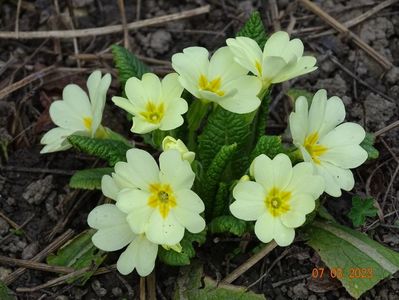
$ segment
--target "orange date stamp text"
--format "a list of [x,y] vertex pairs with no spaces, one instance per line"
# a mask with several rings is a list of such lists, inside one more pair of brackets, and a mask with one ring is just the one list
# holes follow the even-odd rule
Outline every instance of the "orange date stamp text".
[[352,279],[368,279],[373,278],[373,268],[357,268],[359,267],[353,268],[344,269],[339,267],[328,269],[329,268],[320,267],[316,267],[318,268],[313,268],[311,275],[312,278],[317,279],[322,279],[327,276],[330,278],[334,278],[341,279],[345,278]]

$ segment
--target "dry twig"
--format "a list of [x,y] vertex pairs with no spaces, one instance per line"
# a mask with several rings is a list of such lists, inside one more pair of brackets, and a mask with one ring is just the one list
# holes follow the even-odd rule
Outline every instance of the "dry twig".
[[[73,230],[69,229],[60,236],[31,259],[31,260],[35,262],[39,262],[45,258],[50,253],[57,249],[70,239],[73,236],[74,232]],[[6,285],[9,285],[25,272],[26,268],[19,268],[13,272],[6,277],[3,281]]]
[[234,270],[227,276],[221,282],[227,284],[231,283],[244,273],[263,258],[275,248],[277,247],[277,245],[275,241],[273,241],[268,244],[260,251],[251,257],[244,263]]
[[[385,1],[380,3],[371,9],[353,19],[347,21],[342,24],[348,28],[350,28],[359,24],[380,11],[395,3],[399,1],[397,0],[387,0]],[[311,36],[308,38],[316,38],[327,35],[333,34],[336,31],[332,30],[328,30]]]
[[[0,32],[0,38],[7,39],[30,39],[53,38],[69,38],[93,36],[104,35],[121,32],[123,31],[123,25],[111,25],[109,26],[83,29],[71,30],[63,30],[41,31],[24,32],[20,31],[18,36],[12,31],[4,31]],[[157,25],[172,21],[188,18],[199,15],[208,13],[210,10],[209,4],[201,7],[176,13],[133,22],[127,24],[128,30],[131,30],[149,26]]]
[[344,34],[371,57],[377,61],[384,69],[386,71],[393,67],[393,64],[384,56],[375,50],[370,46],[363,41],[359,36],[355,34],[351,31],[343,24],[338,21],[330,15],[324,11],[318,6],[312,2],[308,0],[299,0],[300,3],[305,7],[321,18],[324,21],[331,26],[340,33]]
[[2,99],[11,93],[27,85],[36,80],[41,79],[45,76],[53,72],[56,66],[52,65],[34,73],[29,75],[26,77],[12,84],[0,91],[0,100]]

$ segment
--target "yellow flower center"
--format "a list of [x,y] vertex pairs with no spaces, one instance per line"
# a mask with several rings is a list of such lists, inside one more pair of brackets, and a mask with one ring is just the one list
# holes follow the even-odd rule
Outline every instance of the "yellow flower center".
[[198,85],[201,90],[204,90],[212,92],[218,95],[218,96],[222,96],[226,93],[224,91],[220,90],[221,84],[221,77],[219,76],[210,81],[208,79],[205,75],[201,74]]
[[176,206],[176,199],[173,192],[172,188],[167,184],[154,183],[150,185],[150,196],[148,199],[148,205],[153,208],[158,208],[161,215],[164,219],[168,216],[170,209]]
[[91,131],[92,122],[92,118],[90,117],[84,117],[83,119],[83,123],[85,127],[88,131]]
[[260,60],[256,60],[255,63],[256,68],[260,76],[262,75],[262,66],[260,62],[258,61]]
[[314,132],[310,134],[305,138],[304,146],[316,164],[320,164],[320,160],[319,157],[324,154],[327,150],[327,147],[326,147],[317,143],[319,138],[318,132]]
[[265,203],[266,207],[273,217],[277,217],[289,211],[291,207],[290,206],[291,192],[281,190],[275,187],[273,187],[269,192],[265,198]]
[[146,109],[145,111],[140,113],[140,115],[144,117],[149,123],[158,124],[162,119],[164,115],[165,110],[164,103],[159,103],[161,104],[157,105],[150,101],[148,101],[146,105]]

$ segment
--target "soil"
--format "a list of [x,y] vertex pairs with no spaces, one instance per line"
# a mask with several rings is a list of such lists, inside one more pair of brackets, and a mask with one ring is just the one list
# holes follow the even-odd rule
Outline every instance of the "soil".
[[[40,136],[52,127],[48,114],[50,102],[59,98],[65,85],[72,82],[84,86],[87,75],[94,68],[104,68],[117,77],[109,59],[82,60],[78,63],[73,57],[74,48],[72,39],[2,40],[0,42],[0,90],[47,66],[56,64],[59,69],[53,74],[25,85],[0,101],[0,157],[0,255],[16,258],[30,259],[66,230],[71,228],[77,233],[87,229],[86,218],[92,208],[105,200],[99,192],[72,191],[67,184],[72,171],[95,165],[99,167],[103,163],[73,151],[40,156]],[[291,82],[293,87],[306,89],[312,92],[324,87],[330,96],[337,95],[346,103],[347,120],[359,123],[369,132],[375,132],[399,119],[399,69],[395,67],[386,74],[374,60],[343,36],[335,33],[318,37],[314,36],[330,28],[316,16],[294,1],[278,1],[281,28],[285,30],[291,21],[296,20],[292,35],[301,38],[304,42],[306,51],[317,57],[319,67],[317,71]],[[172,55],[188,46],[203,46],[212,51],[223,45],[226,38],[233,36],[254,9],[259,9],[269,33],[274,31],[269,6],[266,1],[206,0],[171,1],[159,0],[141,1],[141,10],[137,10],[137,1],[125,1],[127,22],[183,11],[207,4],[211,5],[210,13],[156,26],[142,28],[129,33],[130,48],[134,53],[150,58],[169,61]],[[393,250],[399,251],[398,224],[399,182],[397,174],[399,151],[399,136],[397,127],[378,137],[376,145],[380,152],[379,159],[367,163],[354,172],[357,184],[353,190],[339,198],[327,198],[327,209],[341,223],[351,225],[346,215],[351,206],[350,199],[355,194],[372,196],[379,205],[379,217],[369,218],[361,230]],[[318,281],[310,279],[312,268],[323,265],[317,254],[300,239],[288,248],[278,248],[233,283],[238,285],[249,286],[251,290],[265,295],[267,299],[352,299],[339,282],[329,279]],[[18,24],[21,31],[85,28],[119,24],[121,19],[117,2],[109,0],[61,1],[37,0],[22,2]],[[123,277],[114,271],[94,277],[83,286],[65,284],[28,293],[18,292],[17,288],[37,286],[55,278],[55,274],[39,271],[27,270],[9,286],[19,299],[139,299],[139,280],[136,273]],[[399,65],[399,4],[395,3],[350,29],[395,65]],[[219,280],[250,257],[250,251],[234,256],[233,251],[246,245],[249,250],[258,244],[254,238],[247,244],[232,237],[216,236],[198,250],[198,258],[205,264],[205,274]],[[380,1],[361,0],[314,1],[340,22],[350,20],[376,6]],[[77,42],[80,53],[108,53],[111,44],[124,42],[121,34],[79,38]],[[158,264],[156,272],[158,299],[170,299],[179,269]],[[267,131],[271,134],[283,134],[292,105],[287,97],[274,106]],[[382,281],[360,299],[399,299],[399,279],[397,274],[392,278]],[[108,102],[104,119],[111,128],[134,139],[123,113]],[[11,31],[15,29],[18,1],[0,1],[0,31]],[[17,268],[6,265],[0,265],[0,281]],[[154,64],[153,69],[161,75],[170,70],[166,65]],[[114,79],[108,97],[121,93],[118,84]],[[110,253],[104,265],[114,264],[118,253]],[[276,86],[272,92],[276,97],[286,84]],[[12,227],[16,224],[23,227],[23,233]],[[266,272],[262,281],[251,285]]]

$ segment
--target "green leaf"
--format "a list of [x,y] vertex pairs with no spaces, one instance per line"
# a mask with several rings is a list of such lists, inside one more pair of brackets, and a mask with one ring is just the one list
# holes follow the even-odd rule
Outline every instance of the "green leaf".
[[250,17],[240,30],[238,32],[236,36],[242,36],[251,38],[255,40],[261,48],[262,50],[267,40],[267,36],[264,25],[261,18],[260,14],[258,11],[254,11]]
[[295,102],[298,98],[298,97],[302,96],[306,98],[308,102],[308,106],[310,107],[313,98],[313,94],[305,90],[301,89],[291,88],[286,93],[286,94],[289,98],[292,105],[294,106]]
[[101,180],[104,175],[111,175],[114,169],[112,168],[96,168],[92,169],[88,169],[77,171],[70,179],[69,184],[71,188],[92,190],[97,189],[101,189]]
[[227,216],[220,216],[213,219],[209,225],[209,229],[211,233],[231,233],[237,236],[241,236],[245,233],[247,228],[247,224],[245,221],[238,219],[233,216],[229,215],[225,215]]
[[217,217],[226,213],[228,213],[228,207],[230,203],[230,193],[229,189],[231,185],[224,182],[220,182],[218,188],[215,198],[212,217],[213,218]]
[[365,292],[370,289],[380,281],[385,278],[392,275],[399,270],[399,253],[395,252],[372,240],[367,235],[338,224],[317,221],[308,227],[307,232],[310,239],[308,243],[320,256],[327,266],[331,269],[338,270],[342,270],[342,275],[338,278],[351,296],[358,298]]
[[204,169],[207,169],[218,152],[219,152],[223,145],[231,145],[235,143],[237,144],[237,156],[243,155],[243,151],[245,148],[247,139],[250,133],[250,125],[247,119],[247,116],[233,113],[223,109],[219,105],[211,114],[208,119],[208,121],[202,133],[198,138],[198,157]]
[[180,266],[189,265],[192,258],[195,257],[195,250],[193,244],[195,242],[201,245],[206,242],[206,230],[205,230],[197,234],[193,234],[187,231],[186,230],[185,235],[180,244],[182,248],[181,252],[177,252],[173,250],[167,250],[160,246],[158,252],[158,258],[166,264],[174,266]]
[[373,146],[375,142],[375,137],[374,135],[370,133],[366,133],[365,139],[364,139],[360,145],[363,149],[367,151],[369,160],[373,159],[377,159],[379,156],[379,151]]
[[99,139],[76,135],[68,136],[68,140],[74,148],[80,151],[103,159],[108,161],[109,165],[114,166],[117,162],[122,161],[126,161],[126,151],[132,148],[125,144],[127,143],[118,140],[104,139]]
[[255,147],[250,156],[250,160],[251,162],[258,156],[262,154],[266,154],[269,158],[273,159],[277,154],[286,152],[282,145],[281,138],[280,136],[271,136],[265,135],[261,137],[260,137]]
[[[267,94],[263,99],[259,108],[256,114],[255,121],[254,119],[253,126],[253,130],[255,141],[262,137],[266,132],[267,123],[269,111],[270,98],[270,94]],[[255,143],[253,142],[252,141],[251,146]]]
[[93,266],[90,270],[81,275],[71,279],[67,282],[69,283],[77,282],[79,284],[84,285],[87,280],[92,276],[101,263],[105,260],[106,256],[103,252],[98,250],[93,244],[91,240],[92,237],[95,232],[94,230],[87,230],[76,236],[56,252],[58,254],[51,254],[46,258],[48,265],[72,267],[78,270],[86,267]]
[[366,217],[374,217],[376,216],[378,211],[376,207],[374,207],[374,199],[372,198],[368,198],[362,199],[362,198],[358,196],[354,196],[353,198],[352,196],[352,207],[348,215],[352,222],[355,227],[359,227],[365,223]]
[[202,186],[201,198],[204,202],[206,210],[205,209],[206,219],[209,219],[213,212],[214,202],[218,186],[222,178],[224,172],[236,151],[237,147],[237,143],[230,145],[224,145],[217,154],[213,160],[207,171],[205,176],[206,180]]
[[183,299],[198,300],[260,300],[265,299],[264,295],[256,294],[247,290],[247,288],[227,284],[219,283],[206,276],[203,279],[203,266],[196,262],[189,266],[181,268],[181,273],[176,283],[174,294],[172,299],[177,300]]
[[119,79],[123,87],[128,79],[132,77],[136,77],[141,79],[142,75],[146,73],[150,72],[149,67],[142,62],[133,54],[125,48],[118,45],[114,45],[111,47],[115,65],[118,70]]
[[16,297],[14,295],[2,281],[0,279],[0,299],[3,300],[16,300]]

